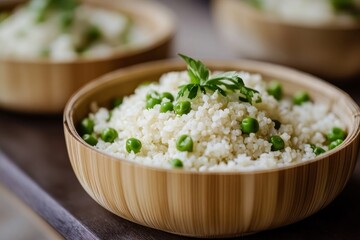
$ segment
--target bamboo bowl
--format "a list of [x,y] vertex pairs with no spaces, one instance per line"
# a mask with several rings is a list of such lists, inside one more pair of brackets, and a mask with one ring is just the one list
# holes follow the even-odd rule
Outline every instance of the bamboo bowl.
[[335,81],[344,81],[349,80],[360,75],[360,23],[349,24],[340,26],[330,25],[322,25],[312,26],[286,22],[272,15],[268,14],[253,7],[241,0],[230,0],[226,1],[214,0],[212,10],[215,24],[221,36],[243,57],[273,62],[297,68],[320,76]]
[[[134,19],[134,22],[146,30],[151,36],[149,42],[143,45],[122,51],[118,51],[106,57],[79,59],[71,61],[56,61],[35,59],[27,60],[18,59],[0,58],[0,107],[15,111],[34,113],[61,113],[67,101],[76,90],[91,80],[110,71],[126,66],[141,62],[159,59],[167,57],[169,52],[175,29],[173,15],[168,9],[153,1],[134,1],[130,0],[116,1],[107,0],[103,1],[88,0],[85,4],[91,4],[99,7],[115,9],[128,14]],[[0,9],[8,10],[9,5],[0,5]]]
[[118,159],[103,153],[86,144],[78,134],[75,127],[90,111],[90,105],[95,100],[99,106],[109,106],[111,99],[120,95],[130,95],[139,83],[146,81],[157,80],[161,74],[171,71],[185,70],[185,66],[181,63],[169,60],[135,66],[114,72],[86,85],[72,97],[65,108],[64,117],[64,127],[67,149],[73,169],[79,181],[88,194],[102,206],[113,213],[133,222],[164,231],[182,235],[201,237],[222,237],[239,236],[278,227],[299,221],[327,206],[342,190],[352,174],[356,163],[359,143],[360,110],[354,101],[344,92],[314,77],[283,67],[252,61],[212,62],[206,63],[212,70],[243,70],[262,74],[267,79],[275,78],[281,82],[290,95],[299,89],[306,89],[315,101],[325,101],[331,103],[333,111],[347,124],[348,136],[341,146],[313,160],[288,167],[250,172],[204,173],[181,170],[170,170],[146,166],[123,159]]

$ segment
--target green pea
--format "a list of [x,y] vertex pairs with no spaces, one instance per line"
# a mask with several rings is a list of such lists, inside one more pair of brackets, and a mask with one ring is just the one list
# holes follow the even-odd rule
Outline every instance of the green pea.
[[174,108],[175,112],[175,113],[179,115],[188,114],[191,110],[191,103],[188,101],[181,101],[177,103],[176,104]]
[[306,102],[310,101],[310,97],[308,93],[304,91],[300,91],[296,93],[295,94],[293,98],[293,103],[296,105],[301,105]]
[[279,130],[281,126],[281,122],[277,120],[272,120],[275,125],[274,128],[277,130]]
[[106,128],[101,134],[101,138],[103,141],[112,143],[118,136],[118,134],[116,130],[112,128]]
[[89,118],[86,118],[82,120],[80,124],[80,133],[83,134],[92,134],[93,132],[94,126],[95,124],[93,120]]
[[319,147],[315,147],[314,149],[313,147],[313,151],[315,154],[317,156],[326,152],[323,148]]
[[141,141],[135,138],[131,138],[127,139],[125,148],[128,153],[134,152],[135,154],[140,152],[141,148],[142,148],[142,144]]
[[79,54],[83,54],[87,48],[87,46],[86,46],[82,45],[84,46],[75,46],[75,51]]
[[182,168],[183,166],[183,162],[181,160],[177,159],[172,159],[171,162],[172,167],[175,168]]
[[43,23],[46,19],[46,15],[47,15],[46,9],[39,9],[35,17],[34,22],[37,24]]
[[9,14],[5,12],[1,13],[0,14],[0,24],[5,20],[8,18]]
[[[66,10],[73,10],[79,5],[79,1],[77,0],[61,0],[63,1],[50,0],[50,2],[50,3],[55,9]],[[49,0],[45,0],[48,1],[49,1]]]
[[166,98],[167,99],[171,101],[169,102],[173,102],[174,100],[174,98],[172,94],[168,92],[164,92],[160,95],[160,99],[162,100]]
[[73,24],[74,18],[74,12],[72,11],[66,11],[62,13],[60,21],[61,27],[64,31],[68,29],[69,29],[69,27]]
[[151,91],[146,94],[146,100],[148,100],[152,98],[159,99],[160,99],[160,94],[156,91],[151,90]]
[[356,5],[354,0],[331,0],[332,7],[337,11],[344,11],[349,10],[347,11],[355,10],[356,6],[354,5]]
[[336,140],[331,142],[328,147],[329,149],[330,150],[331,150],[337,147],[343,143],[343,140],[342,139],[338,139]]
[[92,25],[88,27],[85,32],[86,45],[89,45],[101,39],[102,35],[102,33],[100,29],[96,26],[94,25]]
[[327,140],[330,142],[332,142],[338,139],[344,140],[346,137],[346,133],[343,129],[336,127],[334,128],[332,128],[327,135]]
[[270,138],[270,143],[272,144],[271,149],[273,151],[278,151],[284,149],[285,145],[284,141],[283,140],[280,136],[275,135],[271,137]]
[[179,151],[186,152],[184,151],[191,152],[193,151],[193,141],[191,137],[187,135],[182,135],[177,139],[176,143],[176,147]]
[[108,113],[108,118],[106,120],[108,123],[111,119],[113,114],[113,110],[110,110]]
[[92,146],[95,146],[98,142],[98,141],[94,135],[90,134],[84,134],[82,137],[85,142]]
[[50,56],[50,49],[48,48],[43,48],[42,50],[41,48],[40,55],[40,56],[46,58]]
[[137,86],[140,87],[144,87],[149,85],[153,82],[149,81],[145,81],[141,83]]
[[268,94],[272,96],[277,100],[281,100],[283,94],[282,89],[282,85],[278,82],[274,81],[270,83],[267,89]]
[[242,132],[246,134],[254,133],[258,132],[259,128],[259,124],[257,120],[253,118],[249,117],[247,117],[243,119],[240,126]]
[[49,9],[50,3],[50,1],[46,1],[34,0],[29,2],[29,7],[35,14],[35,23],[40,23],[45,21],[46,20],[46,16]]
[[119,107],[123,102],[123,98],[119,97],[121,98],[115,98],[112,103],[113,108]]
[[146,103],[146,109],[151,109],[155,107],[153,106],[160,104],[161,102],[161,100],[157,98],[151,98],[147,100]]
[[170,111],[173,111],[173,104],[170,102],[165,102],[161,104],[160,108],[160,112],[163,113]]

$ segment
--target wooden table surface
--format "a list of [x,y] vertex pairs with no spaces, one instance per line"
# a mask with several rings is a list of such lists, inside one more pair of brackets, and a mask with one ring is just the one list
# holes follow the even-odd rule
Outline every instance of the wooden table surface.
[[[71,239],[185,239],[183,237],[170,234],[138,225],[125,220],[110,213],[101,207],[90,198],[81,187],[74,174],[70,165],[65,146],[62,124],[62,116],[36,116],[0,111],[0,182],[6,186],[65,237]],[[347,186],[337,199],[326,208],[314,215],[298,223],[285,227],[249,236],[245,239],[320,239],[360,239],[360,169],[358,165]],[[178,21],[179,32],[176,38],[172,55],[181,52],[195,57],[204,58],[230,59],[235,57],[234,53],[218,38],[212,26],[209,11],[209,4],[205,1],[177,0],[160,0],[166,5],[176,10]],[[354,83],[341,86],[360,103],[360,83]]]

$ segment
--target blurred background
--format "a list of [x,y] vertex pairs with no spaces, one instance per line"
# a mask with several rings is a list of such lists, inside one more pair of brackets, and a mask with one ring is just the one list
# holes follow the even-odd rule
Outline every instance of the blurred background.
[[[7,170],[5,161],[12,162],[16,168],[32,182],[70,212],[76,208],[78,191],[83,191],[75,179],[68,161],[62,133],[61,110],[66,100],[60,100],[56,110],[47,108],[31,109],[15,102],[21,98],[21,104],[42,105],[30,103],[34,96],[25,99],[30,85],[37,84],[35,79],[41,76],[35,72],[40,66],[28,62],[37,62],[50,61],[52,65],[46,65],[46,69],[55,68],[57,63],[64,61],[70,62],[82,57],[106,58],[115,49],[121,51],[130,50],[137,58],[127,58],[122,55],[116,61],[103,62],[102,72],[96,73],[86,66],[80,72],[94,72],[83,77],[85,79],[64,95],[69,96],[86,82],[110,70],[139,62],[163,58],[175,58],[178,52],[202,59],[234,59],[243,58],[259,60],[281,64],[311,73],[335,84],[348,92],[359,102],[360,97],[358,79],[360,75],[360,1],[356,0],[211,0],[132,0],[132,2],[150,2],[165,7],[166,14],[172,15],[169,19],[161,18],[160,21],[169,21],[167,25],[163,23],[155,26],[153,31],[130,31],[130,42],[114,42],[111,36],[118,22],[120,31],[125,31],[124,20],[87,9],[94,16],[91,20],[77,19],[78,13],[73,12],[72,1],[63,0],[64,6],[54,5],[50,12],[36,15],[42,21],[46,21],[46,15],[50,22],[57,19],[57,8],[63,8],[67,11],[59,13],[63,24],[71,24],[74,20],[77,27],[72,27],[64,34],[53,31],[52,25],[42,29],[33,28],[26,19],[34,16],[25,12],[12,12],[14,6],[25,1],[0,0],[0,90],[0,104],[4,110],[0,110],[0,151],[9,157],[0,157],[0,198],[0,240],[15,239],[61,239],[62,237],[45,221],[38,205],[33,202],[35,198],[13,182],[18,177],[4,174]],[[84,36],[68,37],[74,29],[81,32],[81,23],[88,21],[99,27],[84,31]],[[7,81],[10,75],[15,78],[35,78],[22,91],[20,85],[12,84]],[[41,0],[32,0],[29,8],[46,10],[51,1]],[[14,29],[30,26],[29,33],[17,32],[14,38]],[[93,44],[98,41],[99,31],[108,37],[100,44]],[[27,66],[33,74],[14,74]],[[139,56],[131,50],[138,48],[145,53]],[[139,7],[137,14],[141,15],[147,8]],[[53,87],[58,90],[62,83],[53,83]],[[114,4],[123,0],[102,1]],[[152,32],[159,32],[157,37],[151,38]],[[161,48],[156,44],[156,40],[164,44]],[[84,44],[73,49],[69,45]],[[63,70],[68,74],[72,73],[76,70]],[[157,51],[143,50],[156,47]],[[24,64],[12,68],[11,64]],[[66,186],[62,178],[69,179]],[[160,31],[169,28],[168,34]],[[47,37],[37,37],[36,34],[42,34]],[[50,112],[56,116],[46,116]],[[33,115],[34,112],[46,115]],[[15,100],[10,97],[18,95]],[[110,24],[104,19],[110,19]],[[87,196],[82,192],[81,197]]]

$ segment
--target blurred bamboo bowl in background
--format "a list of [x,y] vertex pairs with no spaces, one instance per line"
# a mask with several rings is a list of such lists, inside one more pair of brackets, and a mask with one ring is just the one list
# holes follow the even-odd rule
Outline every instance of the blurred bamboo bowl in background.
[[311,26],[304,24],[292,23],[282,20],[277,17],[263,11],[255,8],[242,0],[230,0],[226,1],[214,0],[212,7],[214,21],[220,35],[243,57],[273,62],[297,68],[334,81],[344,81],[355,77],[360,76],[360,23],[350,23],[346,25],[339,26],[331,25],[317,25]]
[[[78,89],[86,83],[95,78],[106,73],[119,68],[137,63],[164,58],[168,56],[171,44],[175,31],[175,26],[173,14],[170,10],[155,2],[142,0],[138,1],[125,0],[119,1],[112,1],[108,0],[104,1],[89,0],[83,2],[103,8],[109,8],[113,10],[118,10],[131,16],[135,23],[144,28],[151,34],[150,41],[146,44],[122,51],[114,51],[113,54],[106,57],[88,58],[66,61],[58,61],[35,59],[18,59],[0,58],[0,107],[15,111],[34,113],[58,113],[62,112],[65,105],[71,95]],[[0,9],[9,10],[9,5],[0,5]]]
[[316,78],[290,69],[274,65],[250,61],[208,62],[207,66],[214,70],[242,70],[261,74],[267,79],[275,78],[281,82],[287,94],[292,94],[299,89],[304,89],[310,93],[314,101],[331,103],[332,109],[347,126],[348,135],[344,143],[337,148],[312,160],[288,167],[250,172],[194,172],[183,170],[172,170],[150,167],[122,159],[118,159],[99,151],[85,143],[76,131],[76,126],[90,111],[90,105],[95,101],[101,106],[110,106],[111,100],[120,95],[125,96],[132,94],[134,90],[141,82],[158,80],[163,73],[174,71],[185,70],[185,64],[169,60],[138,65],[114,72],[88,84],[72,96],[65,109],[64,116],[64,129],[68,152],[73,169],[79,181],[88,194],[102,206],[117,215],[136,223],[164,231],[183,235],[201,237],[222,237],[239,236],[294,223],[318,211],[330,203],[342,190],[352,174],[356,163],[359,141],[360,110],[354,101],[344,92]]

